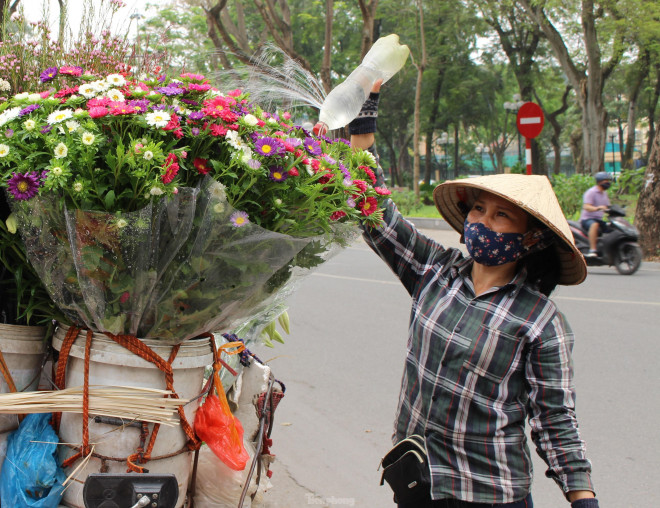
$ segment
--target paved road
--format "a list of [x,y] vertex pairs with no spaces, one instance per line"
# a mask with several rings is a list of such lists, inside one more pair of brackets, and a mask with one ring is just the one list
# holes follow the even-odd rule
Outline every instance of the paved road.
[[[288,391],[276,413],[273,451],[278,458],[266,504],[269,508],[300,508],[310,506],[355,506],[365,508],[394,507],[388,486],[380,487],[377,467],[382,454],[388,449],[404,357],[410,298],[387,268],[360,239],[303,282],[290,301],[291,333],[285,345],[257,351],[263,359],[269,359],[275,375],[285,383]],[[619,276],[613,268],[591,268],[586,283],[576,287],[559,287],[553,298],[566,315],[576,334],[575,354],[578,417],[594,468],[594,479],[603,508],[660,506],[657,475],[660,471],[660,441],[657,430],[660,419],[658,359],[660,355],[658,328],[660,321],[660,263],[647,263],[633,276]],[[533,493],[536,508],[569,507],[555,484],[544,477],[545,465],[536,459]],[[450,231],[425,230],[427,234],[449,245],[457,245],[458,235]]]

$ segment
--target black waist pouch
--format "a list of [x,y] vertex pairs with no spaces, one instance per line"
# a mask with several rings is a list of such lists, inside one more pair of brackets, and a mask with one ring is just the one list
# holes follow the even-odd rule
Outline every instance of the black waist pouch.
[[402,504],[413,502],[423,499],[430,499],[430,473],[424,438],[418,435],[412,435],[400,441],[386,454],[381,463],[383,470],[380,485],[383,485],[386,480],[394,492],[394,502]]

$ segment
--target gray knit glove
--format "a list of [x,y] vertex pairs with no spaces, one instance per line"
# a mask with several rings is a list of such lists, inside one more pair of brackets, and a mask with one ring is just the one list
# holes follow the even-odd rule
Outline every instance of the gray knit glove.
[[584,498],[571,502],[571,508],[599,508],[599,504],[597,498]]
[[378,114],[378,106],[380,94],[372,92],[364,103],[357,117],[349,123],[348,127],[350,135],[375,133]]

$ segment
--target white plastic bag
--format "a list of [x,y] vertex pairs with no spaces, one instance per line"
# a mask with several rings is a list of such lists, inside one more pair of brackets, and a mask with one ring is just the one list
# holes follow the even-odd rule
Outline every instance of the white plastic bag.
[[[212,452],[208,446],[202,446],[199,452],[195,493],[195,506],[202,508],[235,508],[239,502],[255,450],[253,444],[245,441],[244,445],[250,456],[250,460],[244,471],[235,471],[227,466]],[[262,473],[259,486],[256,482],[256,468],[242,508],[255,508],[263,504],[263,494],[272,486],[267,476]],[[257,491],[254,501],[251,501],[251,497]]]

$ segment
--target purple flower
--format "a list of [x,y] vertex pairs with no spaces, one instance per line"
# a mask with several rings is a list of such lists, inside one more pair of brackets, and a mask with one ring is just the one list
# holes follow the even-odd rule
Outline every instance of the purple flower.
[[288,143],[292,146],[296,147],[301,145],[302,143],[302,141],[298,138],[287,138],[286,141]]
[[[332,165],[336,164],[337,161],[333,158],[326,154],[323,157],[328,164]],[[317,155],[319,154],[314,154]]]
[[238,228],[244,226],[250,222],[247,213],[243,211],[236,211],[230,216],[230,220],[233,226]]
[[50,67],[41,73],[40,78],[41,82],[44,83],[48,82],[54,79],[58,74],[58,68],[56,67]]
[[50,125],[46,125],[39,131],[43,134],[47,134],[52,130],[52,126]]
[[352,208],[355,208],[356,204],[355,200],[351,197],[350,196],[347,200],[347,205]]
[[305,148],[310,155],[318,156],[322,152],[320,143],[312,138],[311,137],[307,137],[304,142]]
[[278,155],[285,150],[284,146],[281,141],[274,138],[267,137],[263,137],[256,141],[255,145],[255,149],[260,155],[269,156],[273,156]]
[[198,136],[200,132],[200,129],[198,127],[195,127],[191,128],[191,134],[194,136]]
[[188,115],[191,120],[200,120],[204,118],[204,114],[200,111],[196,111],[192,112]]
[[14,135],[14,130],[10,128],[8,128],[5,132],[5,137],[10,138]]
[[18,117],[21,117],[26,115],[32,112],[40,107],[40,104],[31,104],[19,112]]
[[13,197],[17,200],[29,200],[37,194],[39,186],[39,182],[35,172],[29,172],[25,174],[17,173],[14,172],[8,183],[8,188]]
[[138,100],[129,100],[128,105],[138,113],[143,113],[147,112],[151,103],[148,99],[142,99]]
[[199,106],[199,102],[196,101],[191,99],[181,99],[181,103],[182,101],[183,103],[195,106]]
[[269,179],[275,182],[282,182],[286,180],[288,175],[282,166],[271,166],[269,169]]
[[261,162],[255,159],[252,159],[252,158],[248,160],[247,165],[252,169],[259,169],[261,166]]

